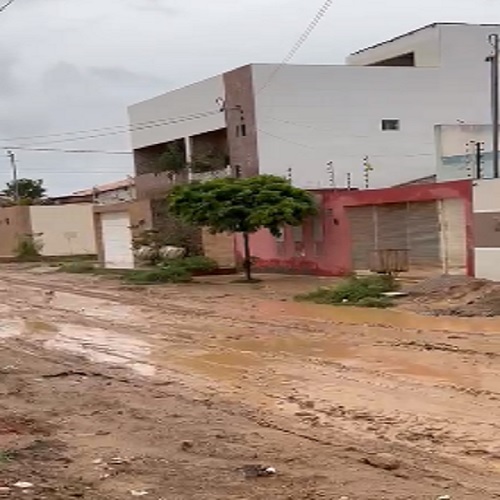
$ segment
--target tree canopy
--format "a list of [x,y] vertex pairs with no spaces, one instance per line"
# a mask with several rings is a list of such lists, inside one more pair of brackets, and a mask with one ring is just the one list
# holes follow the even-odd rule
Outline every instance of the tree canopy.
[[172,212],[189,223],[207,228],[214,233],[229,232],[243,234],[245,242],[245,267],[249,280],[251,262],[248,235],[266,227],[275,236],[279,236],[285,225],[298,226],[308,217],[316,212],[315,203],[310,194],[303,190],[292,186],[288,181],[280,177],[269,175],[262,175],[254,177],[239,179],[228,178],[212,180],[207,182],[176,186],[169,196],[169,205]]
[[[46,190],[43,186],[43,180],[39,179],[38,180],[22,178],[17,180],[17,193],[16,190],[16,181],[8,182],[6,188],[2,194],[10,199],[14,201],[19,201],[23,200],[28,201],[33,201],[41,199],[45,196]],[[15,200],[17,196],[18,200]]]

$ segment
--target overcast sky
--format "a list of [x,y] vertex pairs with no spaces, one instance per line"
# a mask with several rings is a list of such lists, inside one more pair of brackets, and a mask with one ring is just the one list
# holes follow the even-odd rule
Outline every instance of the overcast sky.
[[[281,62],[324,0],[16,0],[0,17],[0,139],[37,136],[127,124],[126,106],[169,90],[251,62]],[[293,61],[297,63],[342,63],[347,53],[436,21],[483,23],[500,23],[500,1],[492,0],[336,0],[327,15]],[[132,172],[131,158],[127,156],[19,152],[17,156],[21,177],[44,178],[51,194],[60,194],[121,178]],[[84,148],[115,150],[129,150],[127,133],[94,140],[49,143],[48,139],[2,141],[2,145],[35,145],[39,147]],[[0,150],[0,188],[10,176],[8,158]],[[54,137],[53,142],[66,137]]]

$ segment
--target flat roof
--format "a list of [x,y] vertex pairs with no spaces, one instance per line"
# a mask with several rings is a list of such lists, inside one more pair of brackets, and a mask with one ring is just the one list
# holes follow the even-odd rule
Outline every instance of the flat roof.
[[443,26],[465,26],[488,27],[495,27],[500,28],[500,24],[490,23],[492,24],[478,24],[458,22],[437,22],[429,24],[387,40],[378,43],[351,53],[351,56],[357,55],[362,53],[384,45],[415,34],[425,30],[437,28]]

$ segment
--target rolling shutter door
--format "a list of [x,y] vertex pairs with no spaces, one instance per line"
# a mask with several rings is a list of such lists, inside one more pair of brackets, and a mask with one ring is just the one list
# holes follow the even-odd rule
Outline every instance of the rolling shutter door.
[[370,255],[374,248],[375,237],[374,220],[374,206],[364,206],[358,207],[347,208],[347,213],[350,224],[351,240],[352,264],[354,270],[369,270]]
[[441,267],[440,236],[440,229],[439,216],[436,201],[428,202],[409,203],[408,216],[409,253],[410,267],[413,268]]
[[408,215],[407,204],[394,203],[376,206],[376,220],[377,224],[376,245],[376,250],[403,250],[408,248],[408,237],[407,233],[408,223]]

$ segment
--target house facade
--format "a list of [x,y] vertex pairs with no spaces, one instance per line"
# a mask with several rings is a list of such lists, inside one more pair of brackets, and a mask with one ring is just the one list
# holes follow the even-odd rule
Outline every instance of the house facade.
[[489,65],[484,60],[491,52],[488,35],[500,32],[499,25],[434,24],[349,55],[345,65],[334,66],[254,64],[245,66],[131,106],[129,112],[137,178],[137,194],[139,199],[165,190],[172,182],[171,175],[155,173],[158,159],[170,145],[176,144],[188,161],[205,150],[228,156],[228,164],[244,176],[262,173],[289,176],[295,185],[308,189],[365,187],[367,169],[369,188],[380,188],[409,182],[436,174],[437,164],[435,127],[441,125],[488,123],[490,119]]
[[[319,208],[317,216],[306,221],[302,226],[285,228],[281,237],[275,238],[265,229],[250,236],[251,253],[257,269],[264,271],[279,271],[330,276],[343,276],[356,272],[377,271],[375,259],[381,252],[402,252],[407,260],[409,273],[461,274],[474,275],[474,246],[472,196],[473,183],[469,180],[440,183],[417,184],[390,188],[366,190],[329,189],[312,191]],[[243,243],[239,237],[237,243],[238,260],[242,261]]]

